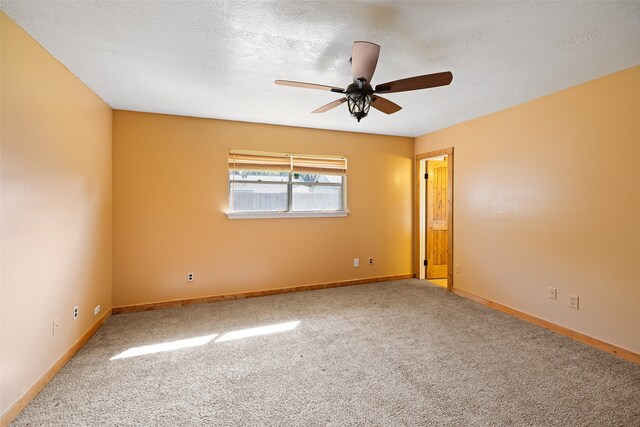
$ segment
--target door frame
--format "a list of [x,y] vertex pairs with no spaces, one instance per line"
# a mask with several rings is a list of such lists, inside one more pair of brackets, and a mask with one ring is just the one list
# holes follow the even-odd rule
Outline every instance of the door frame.
[[447,290],[452,292],[454,284],[453,278],[454,266],[453,260],[454,248],[453,244],[454,226],[453,222],[454,212],[453,200],[454,190],[454,151],[453,147],[441,149],[424,153],[416,154],[415,159],[415,164],[414,219],[414,240],[415,244],[414,269],[415,277],[420,279],[420,270],[423,266],[420,257],[421,249],[420,245],[421,241],[421,233],[426,233],[426,229],[422,229],[420,218],[421,211],[426,208],[426,196],[424,205],[421,202],[421,193],[426,194],[426,184],[423,190],[420,183],[424,182],[421,172],[421,162],[429,158],[447,155],[448,159],[447,182],[448,216],[447,220],[448,224],[448,233],[447,238],[448,242],[447,277]]

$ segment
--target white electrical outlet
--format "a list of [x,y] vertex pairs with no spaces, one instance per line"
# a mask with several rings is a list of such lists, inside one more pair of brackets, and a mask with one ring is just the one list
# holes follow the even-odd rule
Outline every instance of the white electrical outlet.
[[369,265],[373,265],[374,260],[373,257],[369,257],[368,262],[369,260]]
[[76,305],[75,307],[74,305],[73,315],[73,319],[75,320],[77,319],[79,314],[78,305]]
[[457,274],[461,274],[461,266],[458,264],[456,264],[455,267],[455,271]]
[[578,308],[579,310],[579,296],[570,294],[568,296],[568,305],[569,307],[577,310]]
[[554,287],[548,287],[548,298],[551,299],[556,300],[557,298],[557,289]]
[[355,258],[353,263],[354,267],[359,267],[359,258]]
[[97,315],[101,310],[101,306],[99,305],[97,305],[94,309],[94,315]]
[[52,331],[54,337],[57,333],[58,329],[58,320],[57,318],[53,320],[53,326]]
[[191,272],[187,274],[187,281],[189,282],[193,282],[194,280],[194,273]]

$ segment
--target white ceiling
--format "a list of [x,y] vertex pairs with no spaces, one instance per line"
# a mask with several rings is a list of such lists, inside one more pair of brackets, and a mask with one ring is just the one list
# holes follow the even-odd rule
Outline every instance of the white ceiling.
[[[640,2],[534,2],[266,1],[170,1],[51,2],[3,0],[0,8],[114,109],[120,109],[393,135],[418,136],[626,68],[640,64]],[[428,73],[452,70],[454,77],[451,86],[385,96],[405,108],[390,117],[374,109],[360,124],[348,115],[346,104],[321,115],[309,112],[339,97],[334,93],[273,85],[277,78],[344,87],[352,81],[349,60],[353,40],[368,40],[383,46],[372,84]]]

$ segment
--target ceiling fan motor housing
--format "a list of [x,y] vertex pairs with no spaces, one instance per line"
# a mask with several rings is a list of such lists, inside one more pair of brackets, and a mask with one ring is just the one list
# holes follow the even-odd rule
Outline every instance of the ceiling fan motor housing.
[[346,96],[348,108],[351,115],[359,122],[362,118],[366,117],[369,111],[374,90],[371,85],[359,83],[353,83],[348,86],[346,90]]

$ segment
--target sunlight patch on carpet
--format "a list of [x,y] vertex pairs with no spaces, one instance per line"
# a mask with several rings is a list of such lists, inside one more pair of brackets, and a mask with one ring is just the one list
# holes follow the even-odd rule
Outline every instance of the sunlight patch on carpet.
[[111,358],[110,360],[114,360],[145,355],[194,347],[205,345],[220,334],[212,334],[214,335],[209,335],[174,341],[156,344],[137,347],[133,347]]
[[263,335],[287,331],[295,329],[299,325],[300,321],[294,321],[292,322],[283,323],[260,327],[253,328],[234,331],[226,333],[216,340],[216,342],[222,342],[256,336]]
[[[180,340],[136,347],[131,348],[111,358],[110,360],[115,360],[158,353],[177,350],[205,345],[221,334],[212,334],[203,336]],[[275,333],[283,332],[295,329],[300,323],[300,321],[289,322],[270,325],[228,332],[219,337],[215,342],[222,342]]]

